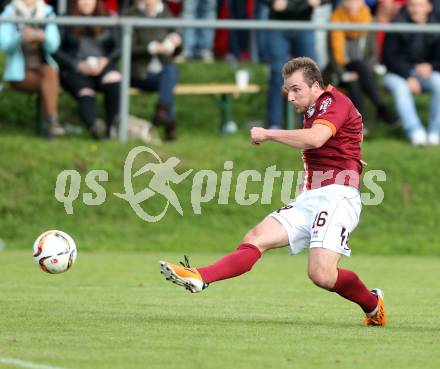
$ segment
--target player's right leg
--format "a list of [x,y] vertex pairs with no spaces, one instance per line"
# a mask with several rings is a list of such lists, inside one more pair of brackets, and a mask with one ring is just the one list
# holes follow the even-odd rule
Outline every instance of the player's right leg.
[[349,256],[351,251],[348,245],[349,236],[358,224],[361,207],[360,194],[354,196],[357,191],[347,188],[335,186],[321,189],[322,195],[315,210],[318,219],[313,223],[309,254],[308,271],[309,277],[317,286],[336,293],[342,297],[359,305],[367,316],[365,321],[369,325],[386,325],[387,321],[383,301],[383,293],[369,290],[355,272],[350,270],[339,268],[338,264],[342,255]]
[[195,268],[191,268],[187,258],[185,258],[185,264],[181,262],[181,266],[162,261],[159,262],[160,270],[167,280],[183,287],[192,292],[199,292],[206,288],[209,284],[220,280],[232,278],[248,272],[259,259],[264,251],[274,248],[287,246],[289,242],[287,233],[284,227],[274,218],[269,216],[247,233],[242,242],[235,251],[226,255],[216,262],[205,267]]
[[310,249],[309,253],[308,270],[309,277],[317,286],[338,294],[342,297],[359,305],[365,313],[365,317],[364,321],[366,325],[372,325],[385,326],[387,321],[384,304],[384,293],[379,289],[374,289],[369,291],[357,274],[350,270],[338,268],[338,265],[341,255],[332,249],[328,249],[324,247],[315,247]]
[[382,290],[377,287],[370,292],[377,296],[377,307],[371,312],[366,314],[364,321],[365,324],[371,326],[385,326],[387,323],[387,318],[385,310],[384,301],[384,294]]

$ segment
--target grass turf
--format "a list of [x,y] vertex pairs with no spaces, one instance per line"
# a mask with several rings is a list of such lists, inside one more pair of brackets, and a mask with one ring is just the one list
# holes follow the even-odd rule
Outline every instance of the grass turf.
[[[440,308],[440,291],[439,287],[440,259],[414,256],[392,257],[355,256],[343,261],[343,266],[355,270],[370,287],[384,288],[390,325],[385,328],[361,326],[361,309],[338,296],[316,288],[306,279],[306,256],[286,257],[284,249],[269,253],[245,276],[213,285],[202,293],[192,295],[162,279],[158,272],[157,261],[160,257],[176,262],[182,255],[163,253],[82,253],[80,244],[79,257],[72,270],[62,275],[49,275],[41,272],[33,262],[29,251],[7,251],[0,254],[0,312],[0,358],[13,358],[70,369],[211,368],[348,368],[427,369],[440,367],[438,312]],[[194,254],[191,261],[198,265],[215,260],[220,254]],[[0,368],[13,366],[0,364]]]

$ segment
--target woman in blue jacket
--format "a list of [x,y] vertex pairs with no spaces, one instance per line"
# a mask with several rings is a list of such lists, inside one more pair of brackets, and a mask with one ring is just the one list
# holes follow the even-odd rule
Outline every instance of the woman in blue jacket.
[[[6,54],[6,64],[3,78],[14,89],[28,93],[39,93],[45,118],[45,132],[48,138],[64,134],[64,130],[58,120],[58,102],[59,86],[58,67],[51,55],[57,51],[60,44],[60,37],[57,26],[49,23],[44,26],[24,24],[2,23],[0,27],[0,50]],[[43,0],[13,0],[4,9],[2,17],[9,18],[42,19],[55,17],[52,7],[45,4]]]

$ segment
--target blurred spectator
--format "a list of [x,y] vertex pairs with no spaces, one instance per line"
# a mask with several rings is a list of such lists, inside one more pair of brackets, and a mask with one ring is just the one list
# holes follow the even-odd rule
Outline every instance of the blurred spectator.
[[[269,55],[268,51],[270,39],[270,33],[266,30],[260,30],[256,32],[257,41],[258,57],[260,62],[267,63],[269,60]],[[269,12],[270,10],[266,3],[262,0],[255,0],[255,20],[269,20]]]
[[119,4],[117,0],[103,0],[103,4],[105,9],[107,9],[110,13],[115,14],[117,14],[119,10]]
[[[54,12],[57,13],[58,13],[58,0],[45,0],[46,4],[50,5],[51,6],[52,6]],[[64,0],[66,1],[68,0]]]
[[118,0],[118,4],[119,14],[125,14],[126,10],[132,6],[132,1],[130,0]]
[[[216,29],[214,33],[213,50],[216,58],[226,58],[229,52],[230,45],[229,44],[229,29]],[[217,19],[222,20],[229,19],[229,15],[227,3],[227,0],[217,0]]]
[[[395,102],[396,107],[406,133],[413,145],[439,145],[440,141],[440,72],[440,35],[436,34],[410,33],[387,33],[385,39],[383,60],[389,72],[384,77],[385,87],[390,90]],[[433,12],[433,7],[430,0],[408,0],[404,9],[394,20],[393,22],[419,24],[434,24],[438,22]],[[425,90],[431,94],[428,135],[416,110],[413,94],[416,95]]]
[[437,19],[440,20],[440,0],[433,0],[433,11]]
[[[332,63],[335,65],[341,85],[348,87],[350,97],[357,109],[363,114],[363,93],[367,95],[376,109],[378,116],[386,122],[393,125],[397,120],[397,116],[387,108],[376,84],[372,68],[375,60],[368,61],[368,51],[372,54],[367,45],[369,40],[367,32],[363,31],[345,31],[339,30],[330,32],[330,46]],[[334,10],[331,18],[331,22],[336,23],[372,23],[372,18],[369,7],[365,4],[364,0],[342,0],[341,4]]]
[[[250,61],[250,52],[249,48],[250,42],[250,35],[249,31],[245,30],[235,30],[231,29],[229,32],[229,48],[230,56],[233,61]],[[247,0],[228,0],[227,3],[228,7],[229,19],[234,20],[243,20],[251,18],[249,15],[253,9],[249,9],[249,5]]]
[[[388,23],[397,16],[401,9],[405,4],[407,0],[377,0],[376,4],[375,13],[375,19],[377,23]],[[385,36],[385,32],[377,32],[377,56],[379,60],[383,58],[383,45]]]
[[[54,9],[56,13],[58,11],[58,7],[61,6],[61,10],[65,9],[64,10],[65,12],[70,13],[74,2],[73,1],[65,0],[46,0],[46,3],[51,4]],[[111,0],[102,0],[104,8],[108,10],[111,14],[117,14],[119,10],[120,3],[122,3],[125,1]]]
[[[60,35],[56,25],[50,23],[45,26],[38,26],[23,24],[1,23],[0,28],[0,48],[6,55],[6,64],[4,74],[4,80],[10,82],[10,86],[14,89],[28,93],[36,93],[40,95],[42,108],[44,116],[44,129],[48,138],[64,134],[64,130],[58,120],[58,100],[59,88],[58,69],[52,55],[58,49],[60,42]],[[1,17],[10,18],[42,19],[55,17],[52,7],[45,4],[43,0],[13,0],[4,10]]]
[[184,0],[167,0],[166,3],[167,6],[171,14],[176,17],[180,17],[182,10],[182,4]]
[[[280,128],[283,120],[283,108],[284,98],[281,89],[283,82],[280,72],[284,63],[288,61],[290,57],[306,56],[316,60],[315,45],[315,36],[314,31],[302,31],[274,30],[269,33],[270,40],[269,47],[270,69],[270,76],[267,103],[267,120],[269,128]],[[321,0],[264,0],[271,8],[269,18],[272,20],[295,21],[310,21],[314,7],[320,5]]]
[[[198,29],[189,28],[185,28],[183,32],[183,42],[184,50],[182,55],[182,59],[189,59],[200,58],[206,62],[213,62],[213,39],[214,33],[213,29],[197,28]],[[182,14],[182,18],[188,20],[193,19],[215,20],[216,18],[217,0],[184,0]]]
[[[174,88],[177,82],[177,69],[172,60],[173,56],[180,50],[181,42],[181,36],[177,33],[175,29],[165,28],[135,28],[133,34],[132,57],[132,74],[131,85],[145,91],[157,91],[159,95],[153,119],[155,125],[165,125],[165,140],[175,140],[175,134]],[[137,5],[130,9],[126,15],[136,17],[142,17],[162,19],[172,18],[170,13],[161,0],[138,0]]]
[[[319,67],[323,70],[327,65],[329,61],[328,38],[328,32],[324,30],[317,30],[315,33],[315,39],[316,61]],[[313,11],[312,17],[312,21],[316,23],[317,25],[326,24],[329,22],[332,12],[332,0],[322,0],[320,5],[315,7]]]
[[[112,125],[116,125],[116,121],[119,110],[119,101],[121,73],[116,69],[115,64],[120,55],[120,38],[116,28],[96,26],[64,26],[62,30],[62,40],[60,50],[55,54],[60,66],[61,83],[63,87],[72,94],[78,102],[80,115],[94,138],[100,138],[105,135],[97,121],[96,90],[104,93],[106,120],[106,127],[105,136],[109,138]],[[103,7],[102,0],[74,0],[70,15],[77,16],[108,16],[108,12]]]

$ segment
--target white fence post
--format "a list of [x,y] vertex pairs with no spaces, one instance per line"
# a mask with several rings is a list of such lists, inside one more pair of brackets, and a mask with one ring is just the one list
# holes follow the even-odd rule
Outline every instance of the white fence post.
[[68,9],[67,4],[67,0],[59,0],[58,3],[57,13],[58,15],[62,15],[67,14]]
[[129,93],[131,69],[131,59],[132,37],[133,26],[129,23],[125,23],[122,28],[122,75],[120,101],[120,117],[118,137],[120,142],[126,142],[128,137],[128,124],[129,108],[130,100]]

